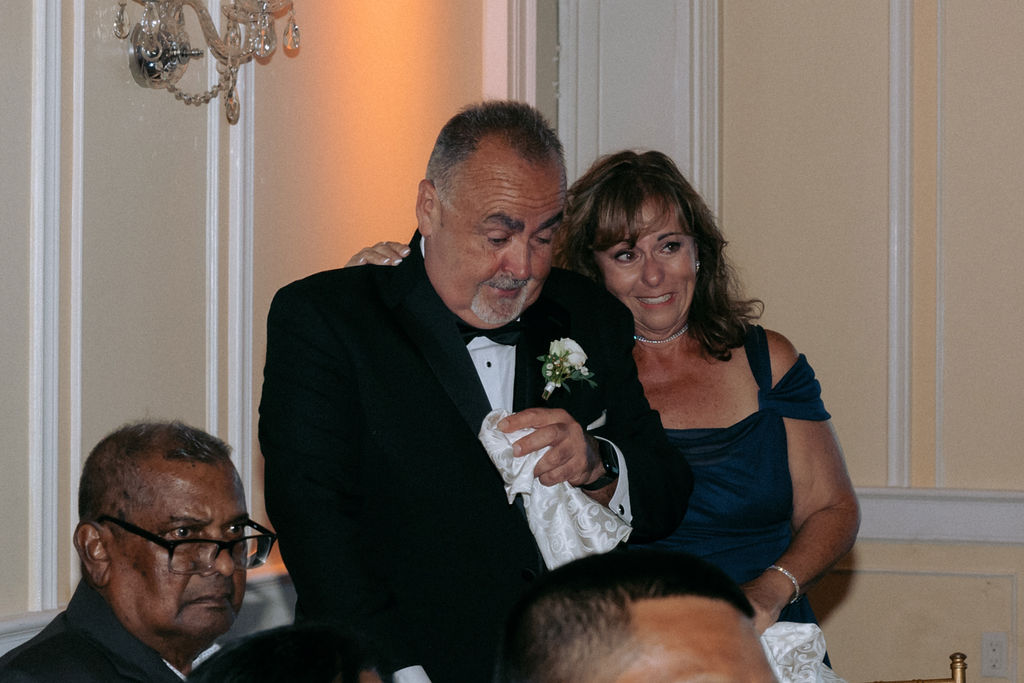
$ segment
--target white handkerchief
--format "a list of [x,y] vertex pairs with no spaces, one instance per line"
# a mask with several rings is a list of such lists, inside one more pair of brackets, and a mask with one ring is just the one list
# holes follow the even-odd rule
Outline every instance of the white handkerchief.
[[394,672],[392,679],[395,683],[431,683],[430,679],[423,668],[419,665],[404,668]]
[[529,527],[535,538],[547,567],[551,569],[583,556],[607,552],[629,536],[631,527],[605,507],[565,481],[550,487],[543,485],[533,475],[534,467],[547,451],[545,448],[518,458],[513,456],[512,444],[533,431],[528,429],[506,434],[496,427],[497,423],[510,413],[498,409],[489,413],[483,422],[479,438],[503,478],[510,505],[517,494],[521,494]]
[[767,629],[761,637],[762,645],[774,672],[780,683],[845,683],[845,681],[833,672],[823,661],[826,650],[825,639],[819,627],[815,624],[787,622],[777,622]]

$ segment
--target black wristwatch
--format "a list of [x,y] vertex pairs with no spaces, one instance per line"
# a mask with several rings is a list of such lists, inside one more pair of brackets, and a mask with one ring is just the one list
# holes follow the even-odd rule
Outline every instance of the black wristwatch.
[[598,451],[604,470],[604,474],[590,484],[584,484],[577,487],[587,491],[595,491],[601,489],[615,481],[619,475],[618,457],[615,448],[607,441],[600,439],[596,439],[598,444]]

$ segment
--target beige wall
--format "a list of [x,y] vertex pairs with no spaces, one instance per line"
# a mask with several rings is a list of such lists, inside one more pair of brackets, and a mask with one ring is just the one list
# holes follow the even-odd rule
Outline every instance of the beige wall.
[[1024,252],[1021,231],[1024,220],[1024,198],[1020,180],[1024,172],[1024,126],[1020,125],[1024,102],[1024,54],[1013,45],[1020,43],[1024,9],[1019,3],[1005,1],[986,4],[983,13],[961,3],[944,4],[944,19],[939,29],[942,100],[938,113],[942,130],[938,164],[940,175],[937,202],[940,221],[936,235],[940,240],[938,289],[944,320],[940,332],[944,356],[942,404],[937,414],[946,483],[954,486],[1021,489],[1024,484],[1024,471],[1019,462],[1024,427],[1018,408],[1024,374],[1024,359],[1015,342],[1021,331],[1020,316],[1014,312],[1020,296],[1020,266]]
[[888,11],[887,2],[788,2],[781,5],[742,1],[723,4],[722,93],[722,224],[748,293],[765,301],[764,324],[787,335],[808,357],[823,384],[824,397],[846,451],[851,473],[857,485],[884,486],[886,482],[886,375],[888,192]]
[[[766,301],[765,324],[786,333],[815,366],[857,487],[884,487],[899,484],[901,467],[913,492],[893,489],[868,496],[866,523],[854,552],[814,592],[835,666],[849,681],[942,676],[952,651],[967,652],[971,680],[979,679],[981,634],[989,631],[1009,633],[1013,681],[1022,650],[1020,581],[1024,564],[1020,533],[1004,542],[983,542],[986,529],[1002,525],[1019,529],[1024,470],[1019,466],[1024,423],[1015,416],[1024,381],[1024,361],[1013,345],[1022,328],[1013,308],[1020,290],[1021,233],[1024,205],[1020,184],[1024,131],[1021,125],[1024,8],[1018,3],[839,1],[790,0],[775,3],[729,0],[722,3],[722,221],[749,293]],[[1010,510],[972,505],[998,497],[975,490],[1009,491]],[[893,45],[907,45],[910,71],[902,76],[899,56],[889,62]],[[889,346],[893,326],[908,330],[909,348]],[[912,252],[904,262],[890,243],[905,234]],[[889,140],[903,115],[910,125],[906,142]],[[906,392],[889,386],[894,372],[910,377]],[[878,507],[888,497],[916,501],[907,507]],[[910,196],[907,224],[900,224],[900,196]],[[911,520],[886,511],[929,508]],[[891,280],[890,264],[907,284],[905,295]],[[907,150],[907,176],[899,168],[900,150]],[[907,300],[909,317],[891,314],[900,307]],[[906,421],[892,417],[904,401]],[[908,449],[901,452],[900,439],[909,433]]]
[[416,188],[438,129],[458,107],[481,98],[481,6],[475,1],[436,3],[343,3],[323,0],[303,3],[301,11],[303,38],[301,55],[257,72],[256,217],[256,265],[257,297],[267,305],[274,290],[292,280],[318,269],[340,266],[356,249],[383,238],[408,239],[415,227],[414,205]]
[[1021,632],[1020,597],[1024,551],[1018,546],[963,544],[887,543],[860,540],[853,552],[811,594],[812,603],[823,618],[822,624],[832,662],[838,672],[851,681],[948,676],[949,654],[959,651],[967,655],[968,681],[982,681],[980,646],[982,632],[1008,632],[1011,655],[1009,678],[984,678],[988,681],[1018,680],[1015,671],[1021,645],[1013,635]]
[[[0,73],[0,138],[3,162],[0,166],[0,194],[4,208],[0,218],[0,291],[2,308],[0,330],[0,377],[4,378],[0,396],[0,434],[4,434],[2,454],[4,473],[0,480],[0,509],[6,522],[0,526],[0,576],[6,577],[0,588],[0,609],[24,611],[27,570],[25,554],[29,524],[28,460],[29,444],[29,393],[30,265],[29,260],[31,235],[28,229],[30,213],[31,163],[30,148],[32,67],[31,56],[16,40],[0,40],[0,59],[6,66]],[[31,15],[26,12],[16,12],[6,20],[11,34],[23,36],[31,33]]]

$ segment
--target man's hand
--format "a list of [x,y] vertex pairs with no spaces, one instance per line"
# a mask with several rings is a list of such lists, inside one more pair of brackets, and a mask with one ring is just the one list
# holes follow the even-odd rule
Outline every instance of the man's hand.
[[562,409],[532,408],[510,415],[498,423],[498,428],[507,433],[533,427],[533,432],[521,438],[513,444],[513,454],[518,457],[547,447],[551,448],[538,462],[534,469],[534,474],[542,484],[549,486],[565,481],[574,486],[591,483],[604,474],[604,468],[601,462],[596,439],[585,431],[581,425]]

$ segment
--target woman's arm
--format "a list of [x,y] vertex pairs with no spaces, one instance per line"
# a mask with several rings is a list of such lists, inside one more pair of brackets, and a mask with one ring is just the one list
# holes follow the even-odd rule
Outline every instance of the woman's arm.
[[[792,524],[794,535],[789,547],[774,563],[792,574],[799,583],[802,594],[853,546],[860,523],[859,505],[845,465],[840,445],[830,421],[814,421],[784,418],[788,447],[788,458],[793,490],[793,513]],[[744,585],[744,589],[755,608],[755,622],[760,633],[777,620],[780,612],[793,599],[794,587],[789,577],[777,570],[767,568],[760,577]],[[796,351],[786,339],[776,333],[769,333],[769,345],[772,356],[773,382],[781,378],[797,359]]]

